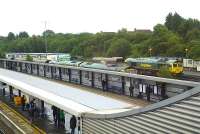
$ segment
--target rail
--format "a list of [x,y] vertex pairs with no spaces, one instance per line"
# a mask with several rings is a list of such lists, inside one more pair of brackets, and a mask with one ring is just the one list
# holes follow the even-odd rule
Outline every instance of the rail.
[[13,109],[11,108],[6,104],[2,102],[0,102],[0,105],[1,115],[3,115],[6,120],[12,124],[12,126],[16,128],[17,129],[14,129],[19,131],[16,133],[28,134],[26,133],[41,134],[47,134],[44,131],[40,129],[29,121],[23,116],[17,112]]

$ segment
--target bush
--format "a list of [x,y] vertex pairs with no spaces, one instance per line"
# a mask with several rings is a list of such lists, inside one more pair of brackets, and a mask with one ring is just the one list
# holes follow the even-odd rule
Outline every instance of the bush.
[[160,68],[160,69],[158,73],[158,76],[161,77],[168,78],[172,78],[173,77],[171,73],[167,67],[164,67]]
[[26,56],[26,61],[33,61],[33,58],[29,55]]

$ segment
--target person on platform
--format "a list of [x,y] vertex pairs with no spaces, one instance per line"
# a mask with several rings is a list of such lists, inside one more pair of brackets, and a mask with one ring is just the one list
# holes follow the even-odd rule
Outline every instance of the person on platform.
[[102,83],[102,87],[104,92],[105,90],[106,86],[105,88],[106,84],[106,82],[103,78]]
[[60,126],[61,128],[65,128],[65,115],[63,110],[61,110],[60,113],[60,122],[61,120]]
[[134,87],[132,85],[129,87],[130,97],[133,97],[133,93]]
[[26,99],[24,94],[21,99],[22,111],[25,111],[25,107]]
[[57,124],[57,118],[58,120],[57,115],[57,111],[58,113],[57,107],[53,106],[52,105],[53,115],[53,119],[56,126]]
[[76,122],[76,117],[73,115],[70,120],[70,122],[71,134],[74,134],[75,132],[76,124],[77,120]]
[[36,109],[35,100],[34,98],[30,103],[30,110],[31,122],[34,120],[34,114]]

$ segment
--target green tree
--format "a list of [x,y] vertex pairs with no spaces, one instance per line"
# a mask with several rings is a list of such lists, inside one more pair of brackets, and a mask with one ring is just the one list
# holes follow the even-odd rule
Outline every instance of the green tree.
[[27,32],[25,31],[21,32],[20,32],[18,36],[20,38],[28,38],[29,36]]
[[0,51],[0,58],[5,58],[5,53],[1,48]]
[[168,29],[174,32],[178,32],[178,30],[183,22],[185,21],[179,14],[175,12],[174,14],[170,13],[168,14],[166,18],[165,25]]
[[170,72],[168,68],[166,67],[161,67],[158,73],[159,78],[160,77],[169,78],[173,78],[173,77]]
[[200,29],[195,28],[187,32],[185,39],[188,41],[196,40],[200,40]]
[[9,40],[14,40],[15,38],[15,37],[14,33],[10,32],[9,31],[7,38]]
[[111,45],[109,49],[108,48],[107,55],[110,56],[114,56],[127,57],[131,52],[131,47],[130,42],[126,41],[128,40],[122,39],[117,39],[115,40],[111,43]]
[[47,30],[43,32],[43,36],[45,36],[46,33],[46,36],[54,36],[55,34],[53,30]]

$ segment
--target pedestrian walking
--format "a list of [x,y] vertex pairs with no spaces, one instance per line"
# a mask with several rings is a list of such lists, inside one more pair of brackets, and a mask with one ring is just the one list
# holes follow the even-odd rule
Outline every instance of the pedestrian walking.
[[106,82],[103,78],[102,83],[102,87],[104,92],[105,90],[106,86],[105,88],[106,84]]
[[70,122],[71,134],[74,134],[75,132],[76,124],[77,120],[76,122],[76,117],[73,115],[70,120]]

